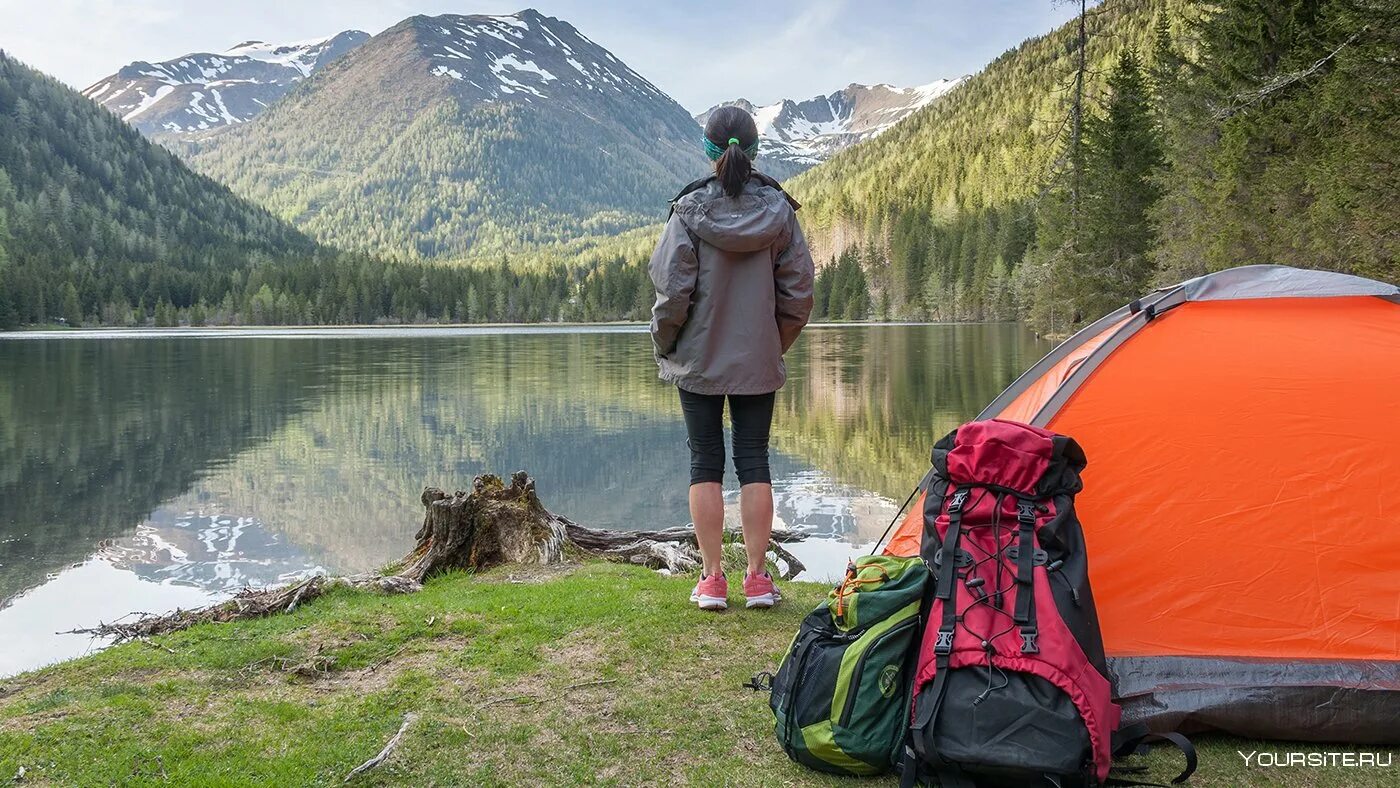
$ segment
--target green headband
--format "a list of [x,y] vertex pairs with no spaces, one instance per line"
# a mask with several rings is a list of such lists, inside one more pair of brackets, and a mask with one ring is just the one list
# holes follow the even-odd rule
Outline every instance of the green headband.
[[[712,161],[718,160],[724,153],[726,148],[716,144],[707,137],[703,137],[704,147],[707,157]],[[757,139],[751,146],[743,149],[744,153],[751,159],[755,158],[758,152],[759,146]],[[740,140],[732,136],[728,141],[730,145],[735,145],[740,144]]]

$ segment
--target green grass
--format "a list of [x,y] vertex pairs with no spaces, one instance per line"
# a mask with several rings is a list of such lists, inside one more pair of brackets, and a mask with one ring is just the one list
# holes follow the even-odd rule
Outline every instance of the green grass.
[[[133,643],[0,683],[0,782],[25,767],[24,785],[332,785],[382,748],[410,711],[421,715],[387,763],[354,781],[361,785],[791,785],[892,786],[893,779],[835,779],[791,764],[775,743],[766,699],[740,687],[756,670],[773,669],[804,615],[826,592],[824,585],[790,584],[787,604],[771,611],[699,612],[686,601],[690,579],[663,577],[638,567],[590,564],[559,570],[508,568],[478,576],[454,575],[437,578],[418,594],[394,597],[340,590],[292,614],[237,625],[203,626],[146,643]],[[1220,739],[1202,741],[1201,768],[1191,785],[1394,785],[1400,770],[1247,768],[1235,750],[1296,750],[1296,746]],[[1174,774],[1175,756],[1159,751],[1145,758],[1152,779],[1164,781]]]

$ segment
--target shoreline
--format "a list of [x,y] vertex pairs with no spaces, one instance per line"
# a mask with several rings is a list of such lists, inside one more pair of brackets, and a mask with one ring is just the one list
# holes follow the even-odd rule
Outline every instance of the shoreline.
[[[525,334],[646,333],[649,324],[643,321],[512,323],[300,325],[290,326],[119,327],[67,328],[25,328],[0,332],[0,340],[83,339],[228,338],[346,338],[405,337],[438,335],[457,336]],[[1018,321],[842,321],[810,323],[805,330],[855,328],[918,327],[1011,324]]]

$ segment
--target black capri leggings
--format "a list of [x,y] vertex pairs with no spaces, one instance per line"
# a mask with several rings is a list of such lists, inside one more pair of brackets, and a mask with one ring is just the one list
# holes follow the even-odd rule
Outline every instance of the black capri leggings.
[[[771,482],[768,454],[768,445],[775,398],[775,392],[757,395],[727,395],[730,409],[734,465],[740,485]],[[725,457],[722,426],[725,395],[705,395],[678,389],[688,434],[688,444],[691,455],[691,484],[723,481]]]

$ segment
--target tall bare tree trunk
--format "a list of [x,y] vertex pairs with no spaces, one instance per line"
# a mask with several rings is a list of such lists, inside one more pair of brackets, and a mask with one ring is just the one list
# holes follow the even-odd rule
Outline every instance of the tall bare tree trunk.
[[1071,202],[1072,238],[1077,248],[1079,240],[1084,163],[1082,147],[1082,132],[1084,109],[1085,80],[1087,69],[1087,11],[1086,0],[1079,0],[1077,65],[1074,83],[1074,90],[1071,111]]

